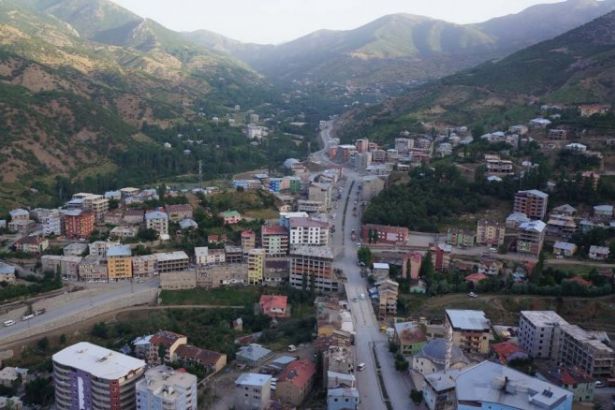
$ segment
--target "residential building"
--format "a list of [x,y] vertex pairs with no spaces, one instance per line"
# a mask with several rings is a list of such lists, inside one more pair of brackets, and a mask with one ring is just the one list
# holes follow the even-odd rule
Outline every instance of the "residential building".
[[77,209],[62,210],[63,230],[65,236],[70,239],[84,239],[89,238],[94,229],[95,219],[95,214],[90,211],[86,211]]
[[503,245],[505,237],[506,231],[505,225],[499,222],[484,219],[478,221],[477,225],[476,236],[476,244],[481,245],[495,247]]
[[195,253],[195,261],[197,265],[202,266],[207,266],[224,264],[226,262],[226,253],[224,249],[210,249],[207,247],[197,247],[194,249]]
[[176,252],[162,253],[157,253],[157,268],[156,268],[159,273],[172,272],[187,270],[189,266],[189,258],[187,254],[183,251],[174,251]]
[[355,145],[357,152],[362,153],[367,152],[369,148],[369,140],[367,139],[357,139],[355,143]]
[[234,402],[233,402],[235,410],[265,410],[269,406],[271,399],[271,382],[272,376],[263,374],[253,373],[242,373],[235,381]]
[[122,221],[126,224],[133,225],[139,225],[143,223],[144,219],[144,215],[145,213],[143,209],[136,209],[130,208],[125,211]]
[[31,211],[35,218],[41,225],[44,236],[58,236],[62,234],[62,225],[60,213],[59,209],[39,209],[41,208]]
[[108,280],[108,275],[107,266],[103,264],[101,260],[98,256],[92,255],[88,255],[82,259],[78,266],[78,274],[79,280],[89,282],[99,282]]
[[354,387],[341,387],[337,388],[331,388],[327,390],[327,410],[358,410],[360,399],[358,389]]
[[127,279],[131,279],[133,275],[132,270],[132,253],[129,246],[119,245],[121,246],[114,246],[107,251],[107,263],[108,277],[109,281],[114,281]]
[[236,360],[239,362],[251,367],[256,367],[262,364],[273,355],[272,351],[256,343],[253,343],[246,346],[241,346],[236,354]]
[[289,246],[289,233],[282,225],[272,225],[270,226],[263,226],[261,232],[261,242],[262,246],[265,250],[268,257],[273,257],[284,256],[288,254]]
[[194,289],[197,285],[197,274],[196,269],[182,269],[184,270],[172,271],[167,270],[159,273],[160,277],[160,287],[164,290],[175,290]]
[[158,274],[157,265],[158,257],[155,253],[151,255],[132,256],[132,262],[133,278],[148,278]]
[[415,322],[398,322],[393,325],[395,330],[394,339],[395,343],[399,346],[399,352],[403,355],[414,355],[420,351],[427,341],[427,338],[424,330],[421,325]]
[[83,256],[87,254],[88,252],[89,247],[87,243],[79,242],[75,242],[67,245],[63,248],[63,254],[67,256]]
[[457,410],[494,409],[553,410],[572,410],[573,394],[566,390],[502,365],[487,361],[485,361],[460,372],[455,379]]
[[592,245],[589,250],[589,254],[588,255],[590,259],[595,260],[603,261],[607,259],[608,259],[610,251],[608,247],[604,246],[600,246]]
[[457,410],[456,406],[455,381],[461,371],[456,369],[450,369],[450,370],[435,372],[424,377],[425,383],[423,391],[423,396],[426,407],[430,410]]
[[463,310],[447,309],[445,313],[445,324],[452,329],[452,339],[454,344],[466,351],[470,352],[486,354],[489,352],[489,341],[491,333],[491,326],[483,311],[471,310]]
[[312,218],[292,218],[289,222],[290,227],[289,234],[289,243],[291,247],[299,245],[318,246],[325,246],[329,244],[330,226],[327,222],[320,221]]
[[544,241],[546,224],[538,219],[533,221],[524,223],[518,227],[517,248],[517,252],[531,254],[535,256],[538,256],[542,250]]
[[361,199],[364,201],[370,201],[383,191],[385,187],[385,180],[377,176],[366,176],[362,178],[361,183],[362,188],[361,191]]
[[266,316],[270,317],[274,319],[279,318],[285,318],[289,316],[288,303],[288,297],[279,295],[261,295],[259,302],[259,308],[262,313]]
[[520,347],[533,358],[540,359],[544,359],[555,358],[557,354],[556,337],[555,330],[561,326],[569,324],[563,318],[553,311],[521,311],[520,314],[518,337]]
[[143,375],[145,371],[145,362],[107,349],[87,342],[80,342],[64,349],[52,356],[53,370],[53,379],[55,390],[55,407],[60,410],[85,409],[104,410],[119,410],[136,407],[135,385]]
[[223,220],[225,225],[231,225],[239,223],[242,219],[241,214],[238,212],[234,210],[228,210],[226,211],[221,213],[220,216]]
[[77,281],[79,277],[79,265],[82,259],[81,257],[74,256],[52,255],[42,255],[41,260],[42,268],[43,272],[47,272],[60,273],[63,279],[69,281]]
[[375,279],[377,281],[384,280],[389,278],[390,269],[390,265],[388,263],[376,262],[372,264],[372,275]]
[[290,253],[290,285],[298,289],[309,288],[313,286],[315,291],[330,292],[338,292],[338,282],[333,270],[333,255],[331,249],[326,247],[299,246],[292,249]]
[[276,397],[284,403],[294,406],[299,406],[311,391],[313,386],[314,377],[316,373],[316,367],[314,363],[308,360],[302,359],[293,361],[284,368],[278,377],[276,393]]
[[613,217],[613,206],[611,205],[598,205],[593,207],[593,215],[595,219],[609,222]]
[[558,241],[553,245],[553,254],[557,257],[573,257],[577,250],[577,245],[573,243]]
[[222,259],[222,256],[224,256],[222,262],[218,262],[218,264],[222,263],[231,264],[239,264],[244,262],[243,249],[240,247],[226,244],[224,247],[224,255],[213,254],[218,260]]
[[30,227],[34,224],[34,221],[30,220],[30,215],[28,211],[24,209],[19,208],[17,209],[12,209],[9,213],[11,220],[8,225],[9,231],[14,232],[26,233]]
[[557,386],[572,392],[573,394],[573,400],[576,402],[581,402],[592,403],[594,399],[594,393],[596,385],[593,378],[583,370],[577,367],[567,367],[562,366],[549,369],[544,375],[545,379],[551,383]]
[[503,341],[505,342],[496,343],[491,345],[492,350],[499,363],[503,364],[505,365],[517,360],[523,361],[529,359],[529,355],[516,343],[512,341]]
[[529,222],[530,220],[524,213],[512,212],[506,219],[506,228],[512,230],[517,230],[520,225],[524,223]]
[[509,160],[504,160],[497,158],[499,159],[487,159],[486,161],[487,175],[494,176],[499,176],[514,175],[514,169],[513,162]]
[[46,250],[49,246],[49,242],[46,238],[41,236],[31,235],[32,236],[27,236],[20,239],[15,242],[14,247],[16,251],[21,252],[35,254],[41,253]]
[[17,208],[10,211],[9,212],[9,216],[10,214],[11,221],[29,221],[30,219],[30,213],[26,210],[21,208]]
[[[146,346],[142,353],[148,364],[160,364],[173,362],[175,359],[177,349],[182,346],[187,344],[187,336],[170,331],[162,330],[150,337]],[[164,357],[160,357],[161,351],[164,351]]]
[[94,215],[97,222],[102,222],[106,213],[109,209],[109,200],[103,196],[95,194],[87,193],[79,193],[73,195],[72,200],[76,200],[81,202],[81,209],[92,212]]
[[566,239],[570,239],[577,229],[577,225],[574,219],[574,217],[566,215],[552,213],[549,218],[547,223],[546,230],[546,235],[555,238]]
[[198,394],[197,387],[197,377],[183,370],[176,370],[167,366],[158,366],[148,369],[145,373],[143,378],[136,383],[136,410],[143,410],[160,409],[171,410],[196,410]]
[[164,212],[160,211],[149,211],[145,213],[146,228],[156,231],[159,235],[162,240],[166,236],[168,236],[168,229],[169,219],[168,215]]
[[588,332],[576,325],[565,324],[556,328],[557,362],[566,367],[578,367],[595,379],[604,379],[613,377],[615,364],[615,351],[592,333]]
[[526,191],[518,191],[515,195],[513,210],[513,212],[522,213],[531,219],[544,219],[546,215],[548,203],[548,194],[545,193],[538,190],[528,190]]
[[19,387],[26,383],[28,374],[28,369],[24,368],[12,367],[8,366],[0,370],[0,385],[8,388],[12,388],[15,386]]
[[316,213],[325,213],[327,210],[325,206],[322,202],[318,201],[308,200],[297,200],[297,211],[303,212],[311,214]]
[[187,204],[177,204],[175,205],[166,205],[165,210],[169,219],[173,222],[177,222],[181,221],[185,219],[193,219],[193,209],[191,205]]
[[217,373],[225,367],[227,363],[227,355],[225,354],[204,349],[187,344],[183,344],[177,348],[173,357],[173,361],[186,365],[200,365],[206,370],[208,374],[213,374]]
[[261,284],[263,280],[266,253],[265,249],[259,249],[252,249],[248,254],[248,284]]
[[16,279],[15,272],[16,271],[15,267],[6,263],[0,261],[0,284],[1,282],[10,283],[14,283]]
[[331,208],[332,192],[332,186],[329,184],[312,183],[308,189],[308,200],[313,201],[320,202],[324,207],[327,210]]
[[464,247],[474,247],[476,239],[476,235],[474,231],[457,228],[449,228],[447,232],[447,243],[453,246]]
[[568,204],[565,204],[560,206],[553,208],[551,215],[558,215],[575,216],[577,212],[576,208],[575,208]]
[[96,241],[88,244],[89,250],[89,255],[96,256],[101,258],[105,258],[109,249],[115,246],[120,245],[120,242],[114,241]]
[[241,232],[241,245],[243,252],[243,253],[247,255],[250,251],[256,247],[256,235],[254,231],[250,230],[246,230]]
[[375,283],[378,288],[378,316],[382,321],[388,317],[395,317],[397,313],[397,304],[399,292],[399,283],[390,279],[386,279]]
[[138,227],[129,225],[121,225],[113,228],[110,232],[110,237],[118,239],[126,239],[135,238],[138,233]]

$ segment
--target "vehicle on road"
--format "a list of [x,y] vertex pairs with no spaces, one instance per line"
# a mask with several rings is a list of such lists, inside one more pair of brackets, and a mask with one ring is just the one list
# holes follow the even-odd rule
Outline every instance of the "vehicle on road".
[[490,252],[495,253],[497,252],[497,248],[493,247],[489,248],[489,250]]
[[472,298],[476,298],[479,296],[475,293],[473,292],[469,292],[471,293],[468,293],[468,297]]
[[292,344],[288,346],[288,350],[289,352],[293,352],[297,351],[297,347],[294,345]]
[[356,231],[353,229],[351,232],[351,240],[354,241],[356,240]]
[[366,364],[362,362],[358,364],[357,369],[358,371],[362,371],[366,368]]
[[12,326],[16,324],[16,321],[12,320],[6,320],[8,321],[4,321],[3,324],[4,327],[8,327]]
[[26,321],[31,319],[34,318],[35,315],[33,314],[29,314],[22,316],[22,321]]
[[362,292],[359,296],[361,300],[364,300],[365,298],[365,294],[363,293]]
[[598,388],[605,388],[607,384],[602,381],[599,380],[595,382],[595,387]]
[[34,315],[37,316],[39,316],[45,313],[46,313],[46,309],[44,308],[40,308],[42,309],[38,309],[34,311]]

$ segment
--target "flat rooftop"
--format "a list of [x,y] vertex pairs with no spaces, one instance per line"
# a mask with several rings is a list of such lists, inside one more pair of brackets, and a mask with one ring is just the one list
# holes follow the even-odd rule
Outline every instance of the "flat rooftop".
[[237,385],[260,386],[262,386],[271,380],[272,376],[263,374],[251,373],[243,373],[236,379],[235,384]]
[[525,317],[528,321],[537,327],[541,327],[557,325],[566,325],[569,323],[554,311],[521,311],[521,316]]
[[157,260],[160,261],[172,261],[176,260],[189,259],[188,255],[183,251],[174,251],[176,252],[162,253],[158,253],[157,256]]
[[115,380],[125,376],[131,372],[142,369],[147,365],[144,361],[86,342],[81,342],[68,347],[53,355],[53,361],[61,365],[81,370],[96,377],[107,380]]
[[454,329],[463,330],[481,331],[490,329],[490,323],[483,311],[471,310],[461,310],[447,309],[446,314],[450,322]]

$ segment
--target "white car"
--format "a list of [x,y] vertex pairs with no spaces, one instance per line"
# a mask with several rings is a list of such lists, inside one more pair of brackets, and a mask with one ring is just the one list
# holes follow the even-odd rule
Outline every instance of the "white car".
[[4,327],[7,327],[15,325],[17,323],[13,320],[8,320],[3,322]]
[[363,371],[366,368],[366,364],[364,363],[359,363],[357,367],[358,372],[359,371]]
[[365,295],[366,294],[362,293],[359,295],[360,299],[364,300],[365,299]]
[[468,297],[472,298],[476,298],[479,296],[476,293],[472,292],[471,291],[468,295]]

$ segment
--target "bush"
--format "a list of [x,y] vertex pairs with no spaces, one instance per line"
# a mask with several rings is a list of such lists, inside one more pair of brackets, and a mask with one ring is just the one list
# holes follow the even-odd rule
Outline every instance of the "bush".
[[413,402],[417,405],[421,404],[422,403],[424,398],[423,395],[423,393],[424,392],[413,389],[411,392],[410,397]]

